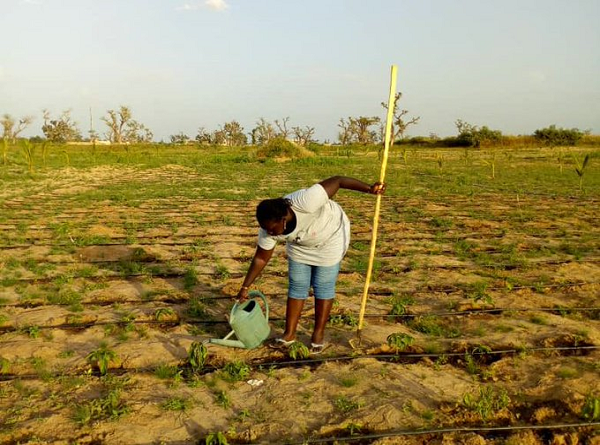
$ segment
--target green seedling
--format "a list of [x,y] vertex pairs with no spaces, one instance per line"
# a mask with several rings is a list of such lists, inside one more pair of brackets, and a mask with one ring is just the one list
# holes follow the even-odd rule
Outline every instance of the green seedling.
[[401,333],[392,333],[387,338],[387,343],[390,347],[395,349],[397,351],[403,351],[413,344],[415,339],[411,336],[407,334]]
[[130,412],[130,408],[121,400],[120,394],[120,390],[116,389],[110,391],[104,398],[96,399],[80,405],[75,406],[74,420],[81,425],[85,425],[93,421],[105,419],[117,419]]
[[155,312],[154,316],[155,320],[160,321],[168,320],[173,318],[177,315],[176,314],[174,310],[170,308],[160,308],[155,311]]
[[364,406],[364,402],[360,401],[353,401],[344,396],[339,396],[334,399],[334,404],[335,408],[345,414],[358,409]]
[[207,360],[208,355],[208,351],[206,347],[203,343],[199,342],[193,342],[190,347],[188,354],[188,362],[191,368],[194,373],[198,373],[203,370]]
[[487,421],[492,415],[508,407],[511,401],[506,390],[501,388],[497,391],[492,387],[480,387],[478,391],[478,396],[476,397],[471,393],[467,393],[463,396],[462,401],[463,406],[479,415],[483,421]]
[[102,342],[99,347],[99,348],[89,353],[86,357],[87,361],[93,366],[97,367],[101,375],[105,375],[108,371],[109,365],[117,359],[117,355],[115,351],[110,349],[106,343]]
[[251,367],[242,361],[235,361],[226,364],[223,368],[223,379],[227,381],[232,382],[241,381],[246,379],[250,376],[251,372]]
[[575,171],[577,174],[579,178],[579,190],[582,191],[583,189],[583,181],[584,175],[586,171],[586,168],[589,162],[590,156],[588,153],[581,162],[577,157],[573,156],[573,159],[575,163]]
[[292,360],[305,359],[309,357],[310,353],[308,347],[301,342],[296,341],[292,343],[288,349],[288,355]]
[[213,432],[208,435],[205,439],[205,445],[229,445],[226,437],[224,433],[220,432]]
[[167,400],[160,405],[163,410],[170,411],[185,411],[189,409],[193,406],[193,403],[188,399],[177,397],[172,397]]
[[600,420],[600,397],[598,397],[593,394],[588,394],[585,399],[581,414],[584,419],[591,422]]

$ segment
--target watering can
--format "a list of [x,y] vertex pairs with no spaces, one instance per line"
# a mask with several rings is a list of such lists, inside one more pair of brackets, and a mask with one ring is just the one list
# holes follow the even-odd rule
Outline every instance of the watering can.
[[[224,346],[252,349],[258,347],[266,340],[270,333],[270,327],[268,323],[268,317],[269,313],[268,304],[265,296],[260,291],[252,291],[248,294],[250,298],[241,304],[236,302],[231,310],[229,319],[229,323],[233,330],[227,336],[222,339],[210,339],[208,342]],[[265,305],[266,315],[262,313],[258,298],[253,297],[261,297]],[[238,340],[230,340],[229,338],[235,334]]]

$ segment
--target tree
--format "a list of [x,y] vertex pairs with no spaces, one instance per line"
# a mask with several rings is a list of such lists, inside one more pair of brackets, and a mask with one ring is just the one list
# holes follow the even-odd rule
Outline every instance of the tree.
[[480,128],[474,125],[472,125],[459,119],[455,122],[459,135],[458,133],[457,141],[460,146],[472,147],[479,148],[482,143],[499,143],[502,139],[502,133],[498,130],[492,130],[485,126]]
[[269,122],[263,118],[260,118],[259,122],[257,122],[257,126],[251,131],[251,141],[252,145],[264,145],[268,143],[272,140],[277,137],[277,133],[273,125]]
[[187,144],[191,138],[182,132],[179,133],[175,135],[170,135],[170,140],[172,144],[183,145]]
[[274,121],[279,131],[277,135],[277,137],[288,140],[290,134],[290,130],[287,127],[290,117],[286,117],[280,122],[277,120]]
[[195,139],[199,144],[204,145],[209,145],[213,143],[213,138],[210,132],[207,131],[204,127],[200,127],[196,136]]
[[131,110],[126,106],[121,106],[118,111],[112,110],[107,110],[107,116],[101,118],[109,128],[108,138],[111,142],[119,144],[123,143],[140,142],[150,142],[153,137],[152,132],[146,127],[132,118]]
[[7,141],[9,140],[13,143],[15,143],[17,138],[21,132],[27,128],[33,121],[33,117],[29,116],[26,116],[20,119],[17,124],[15,119],[9,114],[4,114],[0,120],[3,130],[3,139]]
[[314,127],[307,126],[303,129],[299,127],[293,127],[292,130],[294,134],[294,140],[297,144],[302,146],[306,146],[312,141],[312,137],[315,131]]
[[71,110],[66,110],[56,119],[52,119],[49,110],[43,110],[43,115],[44,123],[42,127],[42,130],[45,136],[49,141],[57,143],[63,143],[69,141],[74,141],[81,140],[81,134],[77,127],[75,122],[71,121],[71,115],[70,117]]
[[352,124],[352,120],[350,119],[347,121],[341,118],[338,126],[340,128],[340,132],[338,134],[338,140],[341,145],[347,145],[351,143],[354,132],[355,132]]
[[242,146],[247,144],[247,136],[245,135],[243,127],[235,120],[224,124],[222,130],[224,134],[224,141],[225,145],[230,146]]
[[357,118],[350,117],[351,125],[354,130],[354,137],[355,141],[359,144],[365,145],[375,143],[378,137],[376,132],[371,130],[370,131],[370,127],[380,122],[380,117],[369,117],[361,116]]
[[[397,92],[395,96],[393,112],[393,118],[391,135],[392,135],[391,141],[392,143],[398,139],[404,138],[404,134],[408,126],[418,123],[421,117],[414,117],[409,120],[405,120],[405,116],[409,113],[408,110],[399,110],[398,107],[399,102],[402,96],[402,92]],[[387,111],[389,106],[385,102],[381,102],[381,104]]]

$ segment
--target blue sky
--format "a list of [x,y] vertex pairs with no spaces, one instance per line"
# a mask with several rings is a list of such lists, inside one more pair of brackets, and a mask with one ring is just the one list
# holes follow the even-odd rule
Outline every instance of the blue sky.
[[380,103],[387,100],[391,64],[398,65],[398,90],[404,92],[400,107],[421,118],[419,124],[410,128],[409,135],[456,135],[455,120],[459,119],[511,134],[530,134],[536,129],[551,125],[600,131],[600,0],[585,0],[141,0],[0,0],[0,27],[4,40],[0,66],[0,114],[36,117],[26,135],[41,134],[42,108],[56,115],[69,108],[82,133],[87,134],[91,107],[94,127],[103,134],[107,129],[99,118],[122,104],[131,107],[134,118],[150,128],[158,141],[181,131],[194,138],[200,126],[213,130],[227,121],[238,120],[248,133],[261,117],[271,121],[288,117],[292,126],[312,126],[319,140],[336,141],[339,119],[351,116],[386,116]]

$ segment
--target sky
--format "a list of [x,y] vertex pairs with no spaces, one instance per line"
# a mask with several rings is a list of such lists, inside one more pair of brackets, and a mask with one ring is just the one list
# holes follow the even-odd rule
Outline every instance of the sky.
[[35,117],[25,136],[42,135],[42,109],[56,116],[69,109],[83,135],[92,127],[102,135],[108,130],[100,118],[124,105],[132,109],[133,117],[151,130],[157,142],[182,132],[194,139],[200,126],[212,131],[235,119],[250,133],[261,117],[271,122],[289,117],[289,126],[314,127],[317,140],[336,142],[340,118],[371,116],[386,117],[382,105],[389,97],[391,65],[398,66],[397,90],[403,94],[398,107],[421,120],[407,131],[409,136],[456,136],[456,119],[515,135],[531,133],[548,125],[600,132],[600,0],[124,0],[0,0],[0,29],[5,42],[0,57],[0,114]]

